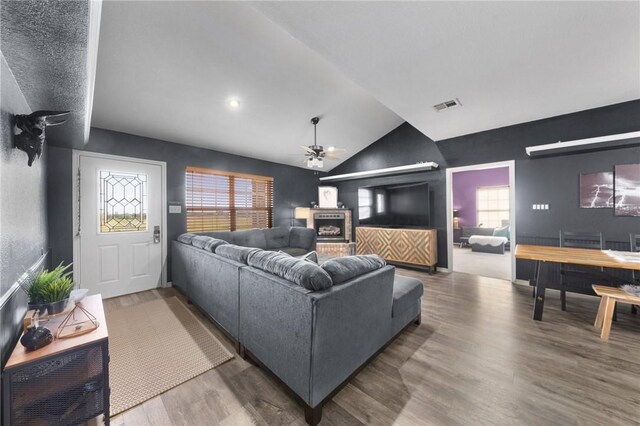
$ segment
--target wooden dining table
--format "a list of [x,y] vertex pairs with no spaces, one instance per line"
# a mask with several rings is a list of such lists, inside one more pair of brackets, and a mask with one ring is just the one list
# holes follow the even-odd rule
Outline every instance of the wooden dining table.
[[535,261],[534,277],[535,285],[535,295],[533,319],[541,322],[544,306],[546,286],[545,281],[540,279],[541,264],[545,262],[552,263],[599,267],[640,271],[640,253],[608,250],[599,250],[576,248],[545,246],[517,244],[515,250],[516,259]]

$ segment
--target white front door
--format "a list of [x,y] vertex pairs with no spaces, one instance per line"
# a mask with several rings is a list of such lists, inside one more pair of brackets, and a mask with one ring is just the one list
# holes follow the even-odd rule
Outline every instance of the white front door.
[[163,251],[162,237],[163,193],[163,170],[161,164],[153,164],[134,159],[123,159],[79,154],[80,188],[79,195],[80,199],[79,256],[74,257],[80,260],[80,288],[89,288],[90,294],[100,293],[105,298],[156,288],[162,285]]

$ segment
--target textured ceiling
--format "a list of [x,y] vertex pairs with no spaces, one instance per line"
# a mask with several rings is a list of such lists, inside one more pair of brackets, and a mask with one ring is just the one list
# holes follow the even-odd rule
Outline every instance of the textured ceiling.
[[11,1],[1,0],[0,5],[0,48],[32,110],[71,110],[72,114],[66,124],[47,129],[47,140],[54,145],[82,147],[85,141],[85,133],[89,126],[87,102],[89,89],[88,74],[89,1],[39,1],[29,0]]
[[[319,145],[347,148],[347,153],[341,158],[346,159],[401,124],[403,120],[341,73],[332,65],[246,3],[206,2],[126,2],[108,1],[103,4],[92,126],[223,151],[303,167],[304,151],[298,146],[313,144],[313,128],[309,121],[312,116],[322,116],[317,130]],[[230,97],[239,97],[240,108],[232,111],[227,104]],[[325,171],[338,163],[325,161]]]
[[[255,2],[252,6],[286,29],[291,35],[316,51],[382,103],[432,139],[438,140],[640,98],[640,2],[591,1],[465,2]],[[463,107],[437,113],[432,106],[456,97],[461,100]]]

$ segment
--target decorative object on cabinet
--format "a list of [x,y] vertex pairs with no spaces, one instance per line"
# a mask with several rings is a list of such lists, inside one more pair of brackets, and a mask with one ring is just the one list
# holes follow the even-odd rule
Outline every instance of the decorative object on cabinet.
[[50,344],[53,340],[53,336],[48,328],[35,325],[31,325],[22,336],[19,342],[25,347],[27,351],[33,351],[41,348]]
[[614,205],[614,179],[613,172],[599,172],[599,173],[580,174],[580,208],[612,208]]
[[329,186],[318,186],[319,203],[319,207],[322,208],[333,208],[333,209],[337,208],[338,196],[338,188]]
[[80,301],[77,301],[74,308],[69,312],[58,328],[56,335],[57,339],[76,337],[90,332],[98,328],[100,325],[95,316],[89,312],[86,308],[84,308]]

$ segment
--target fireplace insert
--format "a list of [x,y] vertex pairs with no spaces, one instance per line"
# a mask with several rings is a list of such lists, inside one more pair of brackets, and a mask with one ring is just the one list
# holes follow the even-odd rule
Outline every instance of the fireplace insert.
[[314,227],[316,231],[318,241],[346,241],[345,234],[345,213],[314,213],[313,217]]

